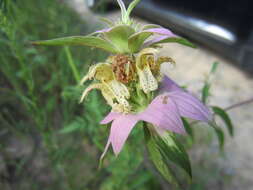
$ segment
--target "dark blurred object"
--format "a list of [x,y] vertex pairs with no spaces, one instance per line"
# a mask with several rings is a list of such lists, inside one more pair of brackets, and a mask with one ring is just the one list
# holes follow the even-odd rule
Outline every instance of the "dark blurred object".
[[[177,33],[190,39],[215,51],[225,57],[235,62],[247,71],[253,74],[253,16],[252,7],[249,0],[233,1],[228,1],[208,0],[204,1],[198,0],[193,1],[181,0],[142,0],[134,11],[135,14],[152,22],[162,25],[171,29]],[[125,0],[125,4],[129,4],[132,0]],[[95,3],[99,2],[99,0],[89,0]],[[116,3],[116,0],[110,0],[106,1]]]

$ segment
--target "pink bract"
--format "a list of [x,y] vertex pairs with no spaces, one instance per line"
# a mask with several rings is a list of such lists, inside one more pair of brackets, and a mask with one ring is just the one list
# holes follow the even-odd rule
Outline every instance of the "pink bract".
[[165,76],[160,88],[159,95],[153,99],[153,100],[144,111],[136,114],[126,114],[111,112],[99,123],[106,124],[112,122],[110,133],[107,144],[101,158],[103,158],[108,149],[111,143],[115,155],[119,154],[125,142],[131,131],[138,121],[144,121],[153,124],[156,129],[162,131],[167,130],[184,135],[185,131],[181,118],[182,117],[190,118],[196,120],[207,122],[212,119],[212,115],[208,108],[195,97],[182,89],[174,82],[168,77]]

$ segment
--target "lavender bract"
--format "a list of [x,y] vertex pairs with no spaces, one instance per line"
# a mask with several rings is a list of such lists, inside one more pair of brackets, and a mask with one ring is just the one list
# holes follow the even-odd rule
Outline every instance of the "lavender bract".
[[155,98],[152,101],[144,111],[136,114],[126,114],[111,112],[99,123],[101,124],[105,124],[112,122],[109,138],[104,152],[100,158],[103,158],[111,143],[114,152],[117,156],[122,148],[129,134],[138,121],[142,120],[143,121],[150,123],[154,125],[156,130],[167,130],[178,133],[183,134],[185,133],[181,117],[185,117],[197,120],[206,122],[210,121],[212,117],[210,111],[195,97],[187,92],[184,91],[170,79],[168,77],[164,77],[159,95]]

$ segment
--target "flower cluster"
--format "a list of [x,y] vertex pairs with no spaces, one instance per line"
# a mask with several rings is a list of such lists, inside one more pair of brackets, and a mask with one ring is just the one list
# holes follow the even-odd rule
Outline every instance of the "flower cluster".
[[81,85],[88,80],[95,80],[95,82],[85,89],[82,95],[81,102],[91,89],[99,89],[109,105],[112,107],[112,111],[126,114],[131,113],[137,113],[145,109],[152,99],[153,99],[154,93],[158,88],[159,83],[163,77],[162,73],[160,71],[160,67],[162,63],[170,64],[175,62],[171,58],[167,57],[157,57],[158,50],[154,48],[146,48],[136,55],[132,54],[119,54],[109,57],[105,62],[101,63],[91,66],[87,75],[81,80]]
[[[181,117],[185,117],[207,122],[211,119],[210,111],[195,97],[181,88],[161,71],[161,64],[175,64],[175,61],[169,57],[159,56],[159,44],[170,42],[176,42],[185,45],[192,46],[188,41],[177,36],[169,30],[157,25],[148,25],[142,26],[134,24],[127,16],[121,16],[125,18],[108,28],[97,31],[92,35],[104,40],[114,48],[113,53],[105,62],[96,64],[90,67],[88,72],[81,81],[81,85],[88,80],[93,80],[93,83],[86,88],[82,94],[81,103],[92,89],[99,89],[108,104],[111,106],[112,110],[104,119],[100,124],[106,124],[112,122],[109,138],[104,152],[101,157],[102,159],[111,144],[116,155],[120,152],[129,134],[138,121],[143,121],[152,124],[157,133],[161,135],[161,131],[168,130],[177,133],[184,134],[185,130],[182,122]],[[124,15],[126,9],[123,3],[119,0],[120,6]]]
[[61,38],[50,40],[34,42],[34,44],[45,45],[85,45],[100,48],[112,54],[103,62],[91,66],[87,74],[81,79],[81,85],[90,80],[94,81],[83,91],[81,98],[81,103],[91,90],[96,89],[100,90],[107,103],[111,106],[112,110],[104,119],[100,124],[106,124],[112,122],[109,138],[104,152],[101,157],[102,159],[111,144],[115,155],[119,154],[129,134],[138,121],[143,121],[151,124],[155,131],[160,135],[165,131],[170,131],[181,134],[186,133],[181,118],[184,117],[207,122],[211,120],[211,114],[207,107],[205,106],[195,97],[181,88],[161,71],[161,64],[175,64],[174,60],[169,57],[159,56],[159,52],[160,44],[167,43],[177,43],[191,47],[195,47],[190,42],[174,34],[169,30],[158,25],[151,24],[142,26],[133,22],[130,18],[130,13],[140,0],[134,0],[127,9],[121,0],[117,0],[122,12],[122,19],[114,23],[107,19],[108,28],[97,31],[87,36],[77,36]]

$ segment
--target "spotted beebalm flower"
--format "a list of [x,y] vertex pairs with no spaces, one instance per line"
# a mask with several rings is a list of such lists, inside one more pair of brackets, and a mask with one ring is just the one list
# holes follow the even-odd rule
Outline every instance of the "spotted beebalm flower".
[[[106,124],[112,122],[109,138],[104,152],[100,158],[103,158],[111,143],[115,155],[118,155],[122,148],[129,134],[138,121],[142,121],[153,124],[159,135],[161,130],[167,130],[181,134],[185,133],[181,117],[185,117],[207,122],[211,117],[209,110],[196,98],[176,85],[172,80],[162,74],[160,70],[162,64],[176,64],[172,58],[159,56],[159,48],[155,45],[168,42],[177,42],[185,45],[189,45],[188,41],[178,37],[169,30],[156,25],[146,25],[141,27],[130,20],[125,7],[122,1],[118,0],[120,6],[122,11],[122,19],[113,24],[108,21],[110,27],[96,32],[91,35],[104,40],[116,54],[111,56],[103,63],[99,63],[91,67],[87,75],[82,79],[81,84],[89,80],[96,80],[82,93],[81,102],[87,96],[89,91],[93,89],[99,89],[109,105],[112,107],[112,111],[105,117],[101,124]],[[152,34],[156,34],[155,38]]]
[[208,109],[194,96],[178,87],[174,82],[162,73],[160,69],[162,64],[175,64],[174,60],[167,56],[159,56],[159,52],[160,44],[173,42],[191,47],[195,47],[190,42],[174,34],[169,30],[158,25],[151,24],[142,26],[130,19],[130,14],[132,10],[140,0],[133,0],[127,9],[121,0],[117,0],[122,12],[121,19],[114,23],[106,19],[109,28],[102,29],[86,36],[75,36],[35,42],[32,44],[43,45],[83,45],[102,49],[112,54],[104,61],[91,66],[87,74],[82,78],[81,83],[82,84],[89,80],[93,82],[83,91],[81,98],[81,103],[92,89],[96,89],[100,90],[107,103],[112,109],[108,116],[105,117],[101,124],[112,123],[110,134],[105,150],[101,157],[104,156],[110,145],[112,145],[115,155],[119,154],[129,134],[138,121],[143,121],[152,124],[158,135],[162,131],[166,130],[181,134],[185,133],[181,118],[184,117],[206,122],[211,119],[211,115]]
[[151,103],[147,107],[144,111],[134,114],[125,114],[121,113],[111,112],[99,123],[106,124],[112,122],[109,138],[103,154],[102,155],[102,159],[111,144],[115,154],[118,155],[131,131],[138,121],[144,121],[153,124],[156,130],[168,130],[177,133],[182,134],[186,133],[181,119],[181,117],[184,117],[206,122],[211,121],[211,114],[209,110],[195,97],[189,93],[183,90],[168,77],[164,77],[163,81],[159,90],[159,95],[153,99]]

